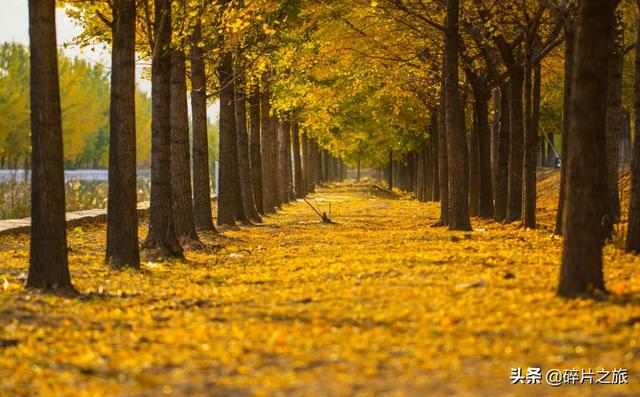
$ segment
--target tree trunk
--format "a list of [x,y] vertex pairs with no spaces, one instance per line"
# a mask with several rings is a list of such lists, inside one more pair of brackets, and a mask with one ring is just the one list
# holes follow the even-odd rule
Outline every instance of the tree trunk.
[[490,122],[491,138],[491,157],[492,189],[493,187],[492,194],[495,198],[496,177],[497,171],[498,148],[500,125],[500,91],[497,89],[492,91],[491,96],[491,118]]
[[563,219],[564,241],[558,295],[572,297],[598,290],[605,291],[602,268],[602,249],[605,233],[602,223],[602,218],[606,212],[606,145],[605,133],[607,97],[602,94],[607,92],[608,44],[613,25],[613,16],[616,0],[582,0],[579,6],[578,26],[575,47],[575,61],[571,83],[572,94],[570,102],[569,133],[570,146],[567,155],[567,187]]
[[393,157],[393,150],[389,150],[388,171],[388,187],[390,191],[392,191],[394,186],[393,173],[393,162],[394,164]]
[[310,158],[311,154],[310,149],[310,143],[308,137],[306,133],[301,133],[300,140],[301,138],[302,160],[302,168],[304,188],[303,192],[305,197],[311,191],[310,187],[311,181],[311,174],[310,170],[311,164]]
[[112,28],[112,59],[111,82],[110,121],[109,165],[106,261],[116,268],[127,266],[140,268],[140,259],[138,235],[136,155],[135,98],[135,33],[136,11],[134,0],[117,0],[114,4]]
[[540,105],[541,73],[540,64],[532,65],[527,61],[527,72],[525,73],[526,83],[525,95],[526,101],[526,118],[524,160],[523,167],[523,210],[524,224],[525,228],[536,228],[536,178],[538,150],[538,141]]
[[262,220],[257,211],[255,203],[253,188],[250,162],[249,143],[249,137],[247,129],[247,113],[246,104],[245,85],[243,79],[237,75],[234,87],[234,101],[237,144],[238,170],[243,212],[248,219],[252,222],[261,223]]
[[223,54],[218,70],[218,77],[221,86],[220,95],[220,102],[219,155],[220,159],[219,172],[218,205],[218,225],[235,225],[235,221],[248,223],[248,219],[244,215],[239,177],[237,132],[236,127],[234,97],[234,81],[232,57],[231,53]]
[[481,184],[480,175],[480,154],[478,128],[478,120],[476,106],[474,100],[474,110],[472,113],[472,127],[470,130],[468,141],[469,167],[469,215],[473,217],[478,216],[479,212],[480,198],[480,188]]
[[468,201],[469,185],[468,174],[469,170],[466,135],[463,127],[464,123],[461,107],[458,83],[458,60],[459,34],[458,30],[459,20],[459,0],[447,0],[447,17],[445,31],[445,65],[446,69],[445,78],[445,85],[446,123],[449,184],[449,230],[471,230],[469,215],[469,205]]
[[442,83],[439,109],[438,126],[438,160],[439,178],[440,206],[440,218],[437,225],[442,226],[448,226],[449,222],[449,197],[448,166],[447,143],[446,118],[445,102],[446,94],[444,90],[444,78],[443,76]]
[[[631,191],[630,195],[628,224],[625,251],[628,252],[640,253],[640,46],[635,45],[635,70],[634,93],[634,114],[635,118],[633,147],[632,151],[631,174]],[[637,1],[636,25],[636,42],[640,44],[640,0]]]
[[194,244],[198,247],[202,247],[197,235],[194,221],[190,161],[189,134],[186,78],[185,55],[183,50],[173,50],[171,54],[171,102],[170,106],[171,142],[171,180],[173,204],[173,215],[176,235],[182,244]]
[[155,36],[156,36],[152,62],[152,138],[151,161],[151,200],[149,212],[149,231],[143,247],[148,257],[183,257],[183,251],[176,236],[173,217],[171,177],[171,134],[170,111],[171,87],[171,6],[169,0],[156,0],[155,5]]
[[292,150],[291,140],[292,128],[292,123],[289,117],[284,133],[285,144],[285,159],[284,163],[285,167],[285,171],[286,201],[289,202],[295,201],[294,186],[293,173]]
[[248,99],[250,120],[249,124],[250,130],[249,144],[250,152],[250,163],[255,204],[258,213],[264,215],[263,189],[262,172],[261,145],[261,136],[260,131],[261,125],[260,96],[259,85],[255,84],[250,88],[250,95]]
[[573,21],[568,21],[565,25],[564,83],[562,125],[561,146],[561,150],[560,154],[561,158],[560,188],[554,235],[563,235],[563,210],[566,192],[566,162],[569,145],[569,132],[570,102],[572,94],[572,89],[571,82],[573,78],[574,49],[575,45],[575,20]]
[[68,267],[67,254],[65,211],[64,169],[60,100],[57,57],[55,14],[55,0],[29,0],[30,70],[31,138],[33,171],[31,191],[31,213],[32,221],[30,251],[30,262],[27,287],[64,292],[74,292]]
[[297,198],[302,198],[306,195],[304,187],[304,179],[302,169],[302,162],[300,148],[300,136],[299,125],[297,121],[293,125],[292,133],[293,141],[293,158],[294,164],[295,186],[295,192]]
[[494,191],[494,220],[501,222],[506,218],[507,208],[508,184],[508,171],[510,131],[511,131],[510,122],[509,99],[508,95],[509,87],[509,83],[503,82],[500,87],[500,124],[499,128],[496,158],[496,185]]
[[616,25],[614,32],[611,36],[609,46],[610,55],[608,71],[608,95],[606,125],[606,149],[607,185],[606,189],[607,195],[607,214],[606,223],[608,238],[612,235],[614,224],[620,222],[620,201],[618,185],[619,150],[618,149],[620,130],[622,126],[622,97],[623,49],[619,39],[619,35],[623,35],[619,21]]
[[310,192],[314,193],[316,187],[320,181],[321,165],[320,161],[321,161],[317,140],[313,139],[311,142],[311,176],[312,174],[311,181],[312,179],[311,188]]
[[195,27],[190,53],[191,71],[192,140],[193,184],[193,207],[195,224],[198,229],[216,232],[213,222],[212,215],[209,159],[208,155],[209,149],[207,126],[207,94],[206,90],[207,80],[203,50],[198,45],[201,39],[201,25],[199,21]]
[[430,140],[430,146],[431,150],[430,157],[431,167],[430,165],[431,173],[431,179],[430,177],[431,184],[430,191],[432,192],[430,198],[431,201],[440,201],[440,191],[439,168],[440,164],[439,157],[439,141],[440,121],[438,109],[434,108],[431,111]]
[[269,93],[267,85],[266,78],[263,78],[263,89],[261,95],[261,157],[262,171],[263,193],[263,205],[265,214],[272,214],[276,212],[277,202],[276,196],[277,192],[274,188],[274,182],[276,171],[276,164],[273,163],[274,157],[272,153],[275,143],[275,138],[270,114],[271,108],[269,100]]
[[289,133],[290,125],[288,118],[278,123],[277,133],[278,135],[277,143],[278,157],[277,177],[278,181],[278,194],[279,202],[282,204],[288,203],[287,190],[288,192],[287,180],[286,161],[288,149],[286,145],[287,140],[286,137]]
[[479,204],[478,215],[483,218],[492,218],[494,210],[491,162],[491,133],[489,125],[489,117],[488,104],[490,97],[490,91],[484,80],[481,80],[478,87],[479,91],[476,96],[474,93],[475,100],[474,102],[478,134],[479,158]]
[[270,132],[272,136],[272,145],[270,153],[271,157],[271,161],[274,166],[274,171],[271,180],[272,184],[274,204],[276,208],[281,208],[284,203],[282,200],[282,191],[281,184],[282,184],[280,156],[280,135],[281,125],[276,115],[270,115]]
[[508,181],[507,210],[505,222],[510,223],[521,219],[522,201],[523,150],[524,128],[523,105],[522,101],[523,97],[524,69],[521,65],[516,64],[509,67],[510,86],[509,95],[510,131],[509,150]]

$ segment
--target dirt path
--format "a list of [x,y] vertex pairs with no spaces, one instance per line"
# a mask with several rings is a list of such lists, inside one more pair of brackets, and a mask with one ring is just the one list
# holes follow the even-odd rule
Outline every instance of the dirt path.
[[[437,220],[438,206],[400,198],[366,185],[349,185],[320,190],[315,199],[326,212],[330,204],[334,225],[322,224],[304,201],[286,206],[279,214],[265,218],[266,225],[225,232],[223,237],[203,236],[208,250],[188,253],[186,262],[146,263],[143,273],[109,271],[101,263],[105,227],[92,226],[70,234],[72,277],[84,296],[77,299],[43,296],[19,287],[28,263],[27,237],[0,237],[0,395],[219,395],[228,396],[261,395],[337,396],[344,395],[574,395],[601,394],[638,395],[640,366],[640,260],[608,250],[607,284],[620,293],[631,294],[597,302],[586,300],[565,301],[554,297],[561,243],[544,231],[536,232],[474,220],[475,232],[457,234],[429,226]],[[540,367],[544,373],[551,368],[628,368],[630,385],[583,386],[510,385],[510,371],[515,368]]]

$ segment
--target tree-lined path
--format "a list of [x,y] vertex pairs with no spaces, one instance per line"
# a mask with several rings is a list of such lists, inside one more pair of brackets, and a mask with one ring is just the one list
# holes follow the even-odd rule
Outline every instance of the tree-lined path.
[[[640,0],[216,0],[22,0],[28,10],[30,46],[0,45],[0,168],[24,166],[24,180],[0,184],[0,207],[30,214],[30,235],[0,237],[0,395],[232,396],[471,395],[640,395],[640,143]],[[80,30],[72,45],[109,52],[109,69],[69,60],[56,35],[60,11]],[[108,167],[108,182],[83,188],[65,183],[65,167]],[[68,225],[64,213],[80,201],[106,210],[106,224]],[[137,201],[143,201],[148,187],[148,214],[140,220]],[[150,100],[140,93],[140,78],[150,81]],[[139,178],[141,163],[149,166],[149,180]],[[96,106],[81,107],[95,95]]]
[[[39,293],[21,288],[28,253],[27,236],[0,238],[0,272],[8,276],[0,302],[0,395],[210,395],[233,396],[256,395],[467,395],[577,395],[611,393],[636,396],[639,390],[633,376],[640,370],[637,341],[640,328],[640,258],[607,248],[607,283],[617,295],[613,298],[565,300],[555,296],[562,241],[545,229],[536,231],[474,219],[475,231],[453,233],[432,226],[439,218],[439,204],[425,204],[373,185],[348,183],[321,187],[309,201],[327,212],[330,204],[334,224],[324,224],[301,199],[266,219],[263,226],[226,230],[223,237],[204,232],[200,236],[207,249],[186,251],[186,259],[144,263],[142,271],[111,272],[101,262],[104,225],[89,226],[69,232],[69,263],[75,285],[84,295],[70,298]],[[614,369],[622,365],[631,373],[630,385],[564,386],[556,390],[545,385],[512,386],[509,376],[511,367]],[[541,202],[556,202],[543,183]],[[553,219],[554,207],[543,208],[541,219]],[[143,222],[139,236],[145,236],[147,224]]]

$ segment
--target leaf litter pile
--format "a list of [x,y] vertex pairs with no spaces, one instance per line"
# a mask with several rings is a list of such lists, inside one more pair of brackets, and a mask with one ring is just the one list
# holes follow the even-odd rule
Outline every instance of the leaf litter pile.
[[[430,226],[438,221],[439,203],[423,203],[365,184],[340,184],[319,190],[311,201],[322,213],[331,203],[331,223],[324,222],[302,200],[265,219],[265,225],[224,232],[222,237],[201,233],[206,250],[186,252],[186,261],[146,262],[141,272],[109,270],[103,263],[105,225],[88,226],[69,231],[70,261],[73,282],[82,295],[71,299],[23,289],[28,263],[28,236],[0,237],[0,396],[46,395],[227,396],[296,395],[300,396],[495,395],[531,395],[640,394],[640,258],[624,254],[613,245],[606,247],[606,284],[613,294],[594,300],[565,300],[555,296],[560,261],[561,239],[551,236],[549,224],[536,231],[474,219],[474,232],[460,233]],[[566,385],[555,389],[545,385],[511,385],[510,368],[571,369],[628,368],[629,385]],[[541,219],[553,219],[554,208],[543,207]],[[147,235],[143,224],[139,236]]]

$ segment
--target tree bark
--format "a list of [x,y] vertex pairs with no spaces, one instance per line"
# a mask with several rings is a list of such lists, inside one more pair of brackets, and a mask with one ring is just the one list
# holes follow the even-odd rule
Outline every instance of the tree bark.
[[478,216],[480,203],[480,188],[481,184],[480,169],[480,145],[479,141],[477,109],[474,100],[474,110],[472,113],[472,127],[469,134],[468,141],[469,167],[469,215],[473,217]]
[[311,178],[312,184],[311,182],[310,192],[315,193],[315,189],[320,181],[320,164],[321,166],[320,160],[320,156],[317,139],[312,139],[310,143],[311,147],[311,157],[310,155],[311,163]]
[[392,191],[394,186],[393,171],[393,166],[394,162],[393,157],[393,150],[389,150],[388,171],[389,175],[388,176],[388,188],[391,192]]
[[431,192],[430,201],[439,201],[440,197],[439,164],[440,166],[439,157],[439,125],[440,121],[438,116],[438,110],[434,108],[431,112],[430,139],[430,164],[431,175],[430,179],[431,183],[430,190]]
[[[628,224],[625,248],[626,252],[640,253],[640,46],[635,45],[635,70],[634,93],[634,114],[635,118],[633,147],[632,151],[631,174],[631,191],[630,195]],[[638,0],[636,14],[636,43],[640,43],[640,0]]]
[[209,149],[207,126],[207,94],[206,90],[207,80],[203,50],[199,46],[201,38],[201,25],[199,21],[195,26],[190,53],[191,71],[192,140],[193,184],[193,207],[195,224],[198,229],[216,232],[213,222],[212,213],[209,159],[208,155]]
[[171,180],[173,204],[173,213],[175,229],[178,239],[182,244],[193,245],[203,247],[196,232],[193,210],[190,161],[189,134],[187,96],[185,56],[184,51],[176,49],[171,52],[171,102],[170,106],[171,144]]
[[564,240],[558,294],[568,297],[605,290],[602,268],[602,250],[605,234],[601,219],[606,213],[606,145],[605,133],[607,97],[602,94],[607,92],[607,74],[609,57],[608,44],[613,25],[613,17],[616,0],[582,0],[579,6],[579,16],[575,47],[575,61],[571,83],[572,94],[570,101],[569,132],[570,145],[567,155],[567,188],[564,206],[563,222]]
[[562,125],[561,146],[561,150],[560,154],[561,158],[560,187],[558,207],[554,234],[559,235],[563,235],[563,212],[566,193],[566,162],[569,145],[569,131],[570,103],[572,92],[571,82],[573,78],[574,49],[575,45],[575,37],[576,31],[575,27],[576,21],[567,21],[565,25],[564,83]]
[[135,35],[136,9],[134,0],[117,0],[114,4],[112,28],[112,54],[109,153],[109,165],[106,261],[116,268],[127,267],[140,268],[140,259],[138,233],[137,198],[135,102]]
[[509,90],[507,82],[503,82],[500,87],[500,124],[498,136],[496,167],[496,186],[494,192],[495,201],[494,204],[494,220],[501,222],[506,218],[507,208],[508,184],[508,171],[510,131],[511,131],[510,122],[509,99],[508,94]]
[[262,170],[261,145],[261,134],[260,132],[261,126],[260,93],[259,84],[254,84],[250,90],[250,95],[248,99],[250,122],[249,121],[250,133],[249,142],[251,175],[254,194],[254,200],[258,213],[264,215],[263,189]]
[[277,190],[274,189],[274,182],[276,171],[276,165],[273,161],[274,157],[272,152],[275,146],[275,138],[270,114],[271,108],[269,100],[269,93],[266,78],[263,78],[263,89],[261,95],[261,159],[262,171],[263,193],[263,206],[265,214],[272,214],[276,212],[277,202]]
[[248,219],[252,222],[261,223],[262,220],[257,211],[255,203],[252,180],[249,147],[249,137],[247,129],[247,113],[246,104],[245,85],[243,80],[238,74],[234,87],[235,123],[236,127],[237,145],[238,170],[243,212]]
[[286,174],[288,187],[287,194],[288,201],[292,202],[296,200],[294,178],[293,149],[292,140],[293,128],[293,124],[290,124],[289,133],[286,137],[287,137],[287,166],[287,170]]
[[621,20],[616,25],[610,39],[609,47],[610,55],[608,71],[608,82],[606,128],[606,147],[607,185],[606,189],[607,195],[607,215],[606,222],[608,238],[613,234],[613,225],[620,222],[620,201],[618,183],[619,175],[618,171],[619,163],[619,152],[618,147],[620,134],[620,130],[622,126],[622,109],[623,49],[619,37],[625,33],[621,31]]
[[30,261],[27,287],[64,292],[74,292],[68,267],[65,214],[64,167],[56,39],[55,0],[29,0],[30,73],[31,137],[33,170],[31,192],[31,222]]
[[311,165],[310,156],[311,155],[310,148],[310,143],[308,137],[306,133],[302,133],[300,137],[301,141],[302,155],[302,168],[304,188],[303,192],[305,197],[311,190],[310,188],[311,180],[311,176],[310,169]]
[[171,177],[171,134],[170,111],[171,87],[171,48],[171,6],[169,0],[159,0],[155,3],[155,40],[152,63],[152,138],[151,161],[151,196],[149,214],[149,229],[147,237],[143,245],[143,249],[148,257],[183,257],[183,250],[176,236],[173,215]]
[[526,115],[525,142],[523,168],[523,215],[525,228],[536,228],[536,178],[538,150],[538,141],[540,105],[541,73],[540,64],[532,65],[527,61],[525,76],[526,80]]
[[445,66],[446,70],[445,77],[445,88],[447,147],[449,174],[449,230],[471,230],[469,215],[469,205],[468,201],[469,185],[468,174],[469,170],[466,135],[464,130],[458,83],[459,11],[459,0],[447,0],[447,17],[445,29]]
[[294,165],[295,187],[295,193],[297,198],[301,198],[305,196],[304,179],[302,169],[302,162],[300,148],[300,136],[299,125],[297,121],[293,125],[292,131],[293,143],[293,157]]
[[511,223],[521,219],[522,203],[523,149],[524,129],[523,106],[522,100],[523,96],[524,68],[518,64],[513,64],[508,68],[510,77],[509,92],[510,133],[509,146],[508,185],[507,206],[507,211],[505,219],[505,223]]
[[488,104],[490,97],[490,91],[484,79],[480,79],[477,94],[474,90],[474,103],[476,118],[478,139],[479,171],[479,201],[478,216],[485,218],[491,218],[494,212],[492,175],[491,164],[491,133],[489,125],[489,117]]
[[237,220],[248,224],[248,220],[244,215],[239,177],[238,154],[238,149],[235,114],[234,97],[234,79],[232,57],[231,53],[222,54],[222,58],[218,67],[218,77],[221,86],[220,93],[220,102],[219,155],[220,159],[219,172],[218,205],[218,225],[234,225]]
[[444,76],[442,82],[438,119],[439,123],[438,130],[438,158],[439,180],[440,204],[440,218],[437,225],[442,226],[448,226],[449,222],[449,197],[448,166],[447,143],[446,118],[445,102],[446,94],[444,88]]

